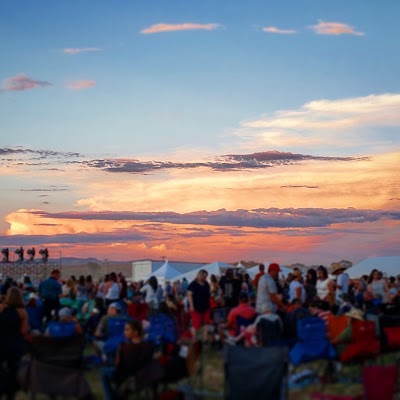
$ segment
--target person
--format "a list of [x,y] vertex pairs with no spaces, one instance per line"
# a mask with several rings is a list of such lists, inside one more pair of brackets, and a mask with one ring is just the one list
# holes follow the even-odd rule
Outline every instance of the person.
[[149,306],[150,310],[157,310],[158,308],[159,303],[158,294],[158,288],[159,286],[157,278],[155,276],[151,276],[144,286],[140,289],[140,293],[145,294],[145,303]]
[[253,281],[253,284],[257,292],[257,290],[259,280],[265,273],[265,266],[264,264],[260,264],[259,267],[259,271],[256,275]]
[[335,299],[337,304],[341,306],[342,300],[342,295],[348,295],[350,279],[348,275],[345,271],[346,267],[342,265],[339,263],[335,263],[332,270],[332,275],[336,275],[336,286]]
[[219,283],[224,297],[224,303],[225,307],[231,308],[238,305],[238,300],[241,289],[241,284],[240,280],[234,277],[233,269],[227,269],[224,276],[221,278]]
[[211,274],[210,279],[210,296],[211,294],[210,301],[211,309],[214,309],[219,307],[223,305],[223,294],[222,289],[221,289],[217,278],[215,274]]
[[317,268],[317,275],[318,277],[316,287],[317,292],[317,296],[320,300],[328,302],[331,307],[335,301],[334,289],[334,285],[333,281],[329,278],[327,269],[322,265]]
[[78,283],[75,287],[75,291],[76,299],[78,303],[77,305],[78,313],[80,316],[83,305],[88,301],[88,287],[87,287],[85,278],[82,274],[78,279]]
[[316,289],[317,277],[317,273],[315,269],[311,268],[307,271],[306,276],[306,278],[304,284],[305,289],[306,293],[306,301],[308,305],[311,302],[315,299],[317,293]]
[[392,303],[397,303],[399,299],[399,290],[397,286],[395,277],[390,277],[389,280],[389,302]]
[[24,306],[23,296],[19,288],[12,286],[7,291],[4,303],[0,305],[0,365],[4,363],[7,371],[5,393],[8,399],[13,399],[18,388],[17,378],[17,374],[19,362],[23,354],[25,345],[24,338],[28,333],[29,328],[28,323],[28,316]]
[[250,320],[254,318],[256,314],[255,309],[248,304],[248,297],[247,293],[242,292],[239,296],[239,305],[231,309],[228,315],[226,324],[221,324],[221,328],[229,329],[230,336],[236,336],[238,327],[237,322],[238,317],[245,319]]
[[127,321],[124,332],[127,343],[122,343],[117,352],[114,366],[104,367],[101,370],[101,380],[104,391],[104,396],[106,400],[112,400],[116,398],[116,386],[122,383],[127,378],[134,375],[152,361],[154,352],[153,345],[149,342],[143,342],[143,332],[141,323],[138,321]]
[[271,263],[268,268],[268,273],[261,276],[258,282],[258,285],[256,301],[256,309],[257,313],[261,313],[261,310],[268,309],[273,311],[271,312],[276,312],[278,309],[283,310],[285,308],[277,292],[277,287],[275,281],[278,277],[281,270],[278,264],[274,263]]
[[333,343],[336,344],[343,344],[350,343],[352,340],[352,327],[353,323],[355,320],[364,321],[364,312],[360,309],[358,309],[354,307],[352,307],[349,312],[346,313],[348,325],[337,337],[333,339]]
[[60,308],[60,303],[59,299],[62,295],[62,287],[59,281],[61,277],[61,273],[58,269],[54,269],[51,273],[50,277],[46,280],[41,283],[38,288],[40,297],[43,302],[43,314],[47,321],[50,321],[52,318],[52,314],[53,310],[58,311]]
[[84,334],[82,328],[77,320],[73,315],[72,310],[68,307],[64,307],[59,310],[58,314],[59,320],[50,322],[45,333],[46,336],[53,337],[67,337]]
[[295,299],[296,300],[300,303],[298,304],[304,304],[306,301],[306,293],[305,289],[303,285],[300,281],[302,279],[301,272],[298,270],[293,272],[293,278],[289,286],[289,303],[293,303]]
[[204,339],[206,338],[207,332],[207,326],[211,324],[210,309],[210,286],[207,280],[208,272],[202,268],[197,274],[196,279],[189,284],[187,293],[192,324],[192,334],[195,339],[198,331],[204,326]]
[[105,293],[105,295],[106,305],[110,305],[112,303],[117,302],[119,301],[120,293],[120,285],[119,285],[117,276],[115,272],[112,272],[109,277],[109,281],[105,283],[104,289]]
[[368,291],[372,293],[375,299],[377,299],[384,303],[388,302],[389,294],[389,290],[387,282],[384,280],[377,269],[373,269],[370,274],[368,281]]
[[109,336],[108,328],[109,326],[108,321],[111,319],[116,318],[120,318],[121,316],[121,307],[119,303],[115,302],[109,305],[107,309],[107,314],[102,317],[97,327],[95,332],[95,336],[98,338],[104,338]]

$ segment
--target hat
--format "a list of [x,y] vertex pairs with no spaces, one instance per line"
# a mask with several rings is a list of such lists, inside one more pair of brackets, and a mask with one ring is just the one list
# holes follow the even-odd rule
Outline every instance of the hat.
[[261,304],[258,308],[258,312],[259,314],[268,313],[266,312],[272,313],[273,311],[271,305],[266,304],[268,303],[265,303]]
[[38,296],[34,293],[32,292],[30,293],[28,298],[30,299],[28,300],[34,299],[38,299]]
[[298,270],[294,270],[293,273],[294,277],[297,278],[301,276],[301,272]]
[[58,315],[60,319],[65,319],[72,316],[72,311],[71,309],[67,307],[64,307],[59,310]]
[[119,311],[123,310],[122,309],[120,304],[116,302],[114,302],[110,304],[108,308],[114,308]]
[[345,314],[347,317],[352,318],[359,320],[364,321],[364,312],[360,309],[354,307],[350,309],[350,311]]
[[339,263],[334,263],[333,266],[331,273],[334,274],[341,270],[345,270],[347,268]]
[[274,263],[271,263],[269,266],[268,271],[274,271],[281,272],[281,270],[278,264]]

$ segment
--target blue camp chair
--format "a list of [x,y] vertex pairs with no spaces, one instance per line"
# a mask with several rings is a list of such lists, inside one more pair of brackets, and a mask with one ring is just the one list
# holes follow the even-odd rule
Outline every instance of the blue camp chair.
[[71,321],[72,322],[63,322],[53,321],[49,323],[48,328],[48,333],[50,337],[57,338],[64,338],[74,336],[76,335],[76,327],[75,322]]
[[299,320],[297,324],[298,341],[289,353],[289,360],[296,366],[302,363],[319,359],[336,359],[336,350],[329,341],[327,337],[325,321],[318,317],[310,317]]

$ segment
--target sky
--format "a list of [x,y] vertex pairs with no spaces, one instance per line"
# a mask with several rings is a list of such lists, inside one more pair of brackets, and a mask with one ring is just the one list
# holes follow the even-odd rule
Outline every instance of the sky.
[[344,259],[357,262],[369,256],[400,255],[400,33],[398,1],[353,0],[321,1],[313,0],[149,1],[1,0],[0,9],[0,247],[49,248],[51,256],[95,257],[110,260],[161,259],[189,261],[275,261],[281,263],[327,264]]

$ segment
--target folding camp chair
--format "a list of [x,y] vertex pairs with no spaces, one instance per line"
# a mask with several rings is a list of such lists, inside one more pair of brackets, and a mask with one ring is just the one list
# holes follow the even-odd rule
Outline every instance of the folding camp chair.
[[20,384],[22,389],[31,393],[31,398],[34,399],[36,394],[40,393],[52,396],[68,396],[80,399],[86,399],[91,397],[91,389],[83,374],[82,367],[84,338],[79,336],[64,338],[34,337],[32,343],[32,348],[31,359],[20,374]]
[[226,346],[224,350],[225,378],[225,400],[254,400],[258,399],[279,400],[284,399],[286,391],[288,358],[288,349],[285,347],[266,347],[249,348],[238,346]]

